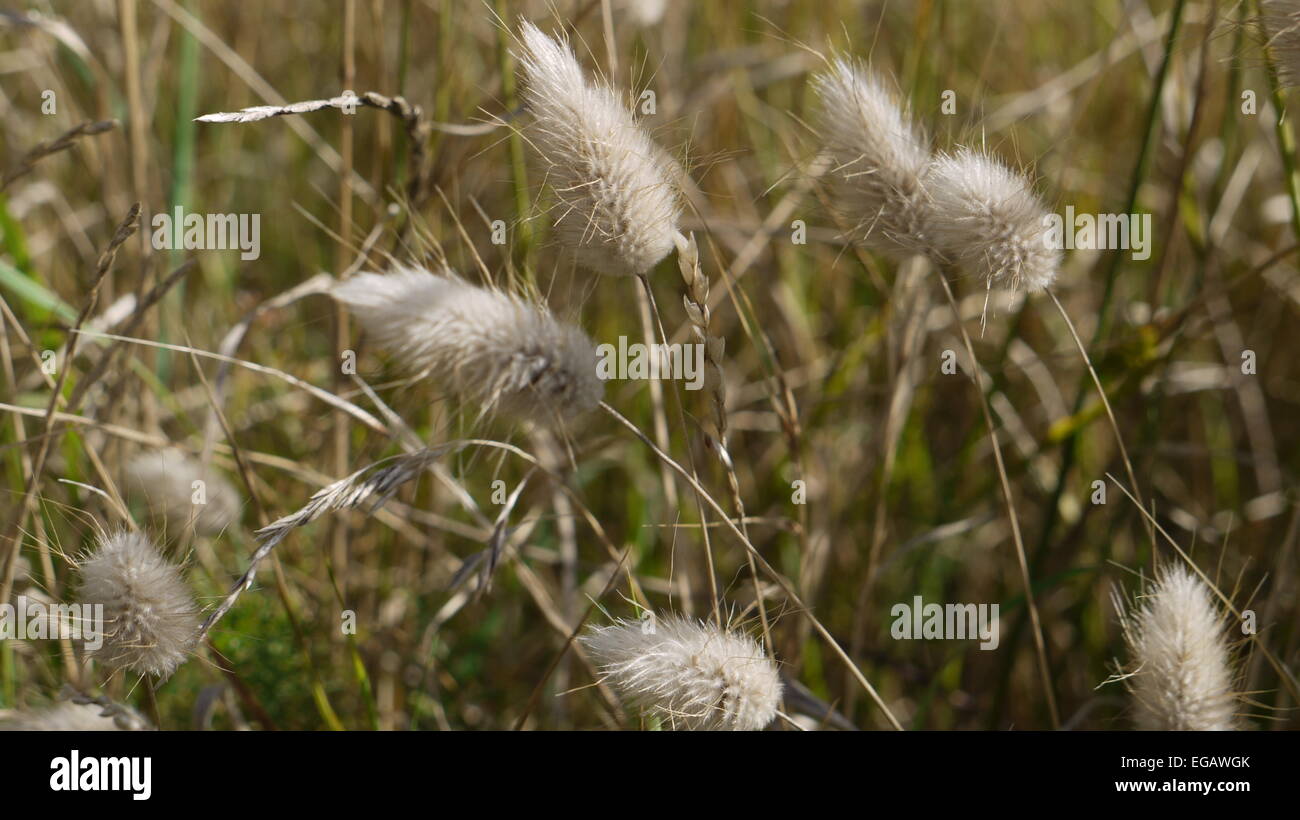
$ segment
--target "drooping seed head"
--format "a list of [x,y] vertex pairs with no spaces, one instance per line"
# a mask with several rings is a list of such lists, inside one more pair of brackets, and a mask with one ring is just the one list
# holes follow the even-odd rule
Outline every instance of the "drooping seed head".
[[983,277],[990,287],[996,285],[1036,292],[1052,284],[1060,265],[1061,251],[1052,239],[1047,220],[1048,212],[1023,176],[985,153],[964,149],[935,157],[922,178],[930,203],[930,236],[938,252],[966,272]]
[[1148,592],[1136,603],[1134,612],[1120,612],[1132,668],[1128,682],[1133,695],[1135,718],[1138,728],[1148,730],[1232,730],[1238,728],[1229,651],[1226,641],[1224,620],[1215,605],[1209,588],[1183,564],[1164,566]]
[[80,561],[81,585],[77,598],[82,605],[103,605],[103,634],[98,649],[87,649],[89,655],[108,666],[166,677],[187,658],[198,629],[197,607],[176,566],[167,561],[147,537],[139,532],[120,531],[100,538],[94,550]]
[[845,58],[836,58],[826,71],[813,77],[813,88],[819,97],[818,130],[822,144],[833,164],[828,171],[833,181],[832,197],[842,217],[855,226],[853,239],[877,250],[897,256],[929,252],[927,206],[920,181],[931,155],[924,135],[882,80],[868,69]]
[[579,264],[601,274],[632,275],[645,273],[672,250],[680,211],[672,166],[663,150],[655,144],[612,88],[587,80],[569,45],[551,38],[527,21],[521,23],[522,50],[517,56],[523,69],[523,98],[535,121],[524,136],[540,157],[542,175],[554,198],[555,230],[560,243],[574,255]]
[[489,411],[498,411],[516,419],[529,419],[553,426],[569,422],[595,407],[603,396],[603,384],[597,374],[597,353],[590,339],[580,329],[557,320],[545,307],[506,293],[472,285],[450,274],[438,275],[422,269],[400,267],[387,274],[361,273],[335,286],[332,293],[356,317],[379,346],[401,359],[408,368],[426,375]]
[[221,474],[179,450],[172,449],[141,453],[129,461],[126,470],[126,482],[129,492],[144,500],[149,508],[164,516],[171,526],[182,528],[193,524],[195,531],[203,535],[218,535],[238,520],[242,501],[239,493]]
[[620,620],[611,625],[590,627],[580,640],[606,679],[631,705],[663,720],[670,728],[690,730],[760,730],[772,721],[778,708],[782,689],[777,668],[758,643],[747,636],[677,616],[669,616],[644,622]]

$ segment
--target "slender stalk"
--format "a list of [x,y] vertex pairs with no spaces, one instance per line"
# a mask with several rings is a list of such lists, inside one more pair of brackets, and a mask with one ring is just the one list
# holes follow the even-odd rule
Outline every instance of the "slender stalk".
[[[1187,0],[1175,0],[1164,47],[1164,55],[1156,76],[1145,114],[1143,131],[1122,213],[1134,213],[1149,159],[1165,85]],[[1036,556],[1044,554],[1051,540],[1060,511],[1060,501],[1064,494],[1067,480],[1077,461],[1078,429],[1071,431],[1062,443],[1062,457],[1053,488],[1044,510],[1044,518],[1035,552]],[[1103,293],[1097,311],[1097,324],[1088,347],[1094,347],[1107,333],[1109,311],[1121,258],[1120,250],[1110,250],[1105,269]],[[1011,667],[1008,661],[1004,670],[991,720],[996,720],[1000,712]],[[1077,415],[1083,405],[1088,377],[1081,374],[1071,412]]]
[[[1282,86],[1277,65],[1268,49],[1263,48],[1271,100],[1276,115],[1274,126],[1278,142],[1280,158],[1283,166],[1288,195],[1291,206],[1291,224],[1296,239],[1300,242],[1300,173],[1297,169],[1296,161],[1297,147],[1295,136],[1287,119]],[[1256,1],[1257,13],[1260,5]]]
[[56,410],[74,360],[81,335],[79,331],[98,303],[102,285],[112,267],[119,249],[137,230],[141,213],[141,204],[136,201],[118,226],[106,249],[98,259],[89,294],[71,329],[62,357],[57,379],[51,390],[45,413],[45,420],[36,454],[24,493],[0,541],[0,545],[7,542],[12,544],[3,566],[3,579],[0,583],[0,601],[8,601],[13,585],[21,541],[20,534],[28,516],[36,512],[36,494],[54,441],[57,416]]
[[982,377],[972,342],[963,322],[958,305],[945,272],[941,270],[939,276],[971,362],[971,372],[979,397],[979,402],[988,433],[1006,505],[1033,634],[1039,671],[1048,706],[1053,728],[1060,728],[1061,723],[1054,693],[1038,609],[1034,599],[1031,580],[1017,512],[1000,445],[986,394],[984,390]]
[[[1131,213],[1135,211],[1140,190],[1150,156],[1166,79],[1172,62],[1174,49],[1180,29],[1186,0],[1175,0],[1168,34],[1166,39],[1163,58],[1154,81],[1154,88],[1148,104],[1143,135],[1131,177],[1123,213]],[[1113,297],[1114,288],[1122,255],[1120,249],[1112,249],[1108,255],[1102,299],[1097,309],[1098,323],[1089,346],[1095,346],[1104,336],[1108,328],[1109,307]]]
[[[1131,461],[1116,419],[1104,388],[1097,373],[1094,368],[1089,355],[1070,317],[1053,291],[1049,288],[1047,293],[1063,319],[1076,345],[1082,359],[1092,379],[1109,421],[1129,480],[1140,505],[1144,504]],[[1149,537],[1154,541],[1154,530],[1148,522],[1147,527]]]
[[[339,180],[339,241],[336,251],[336,269],[341,277],[348,268],[352,230],[353,192],[352,181],[354,135],[351,116],[344,115],[341,122],[339,151],[342,161],[342,170]],[[331,521],[330,532],[332,571],[326,565],[326,571],[336,581],[341,601],[347,601],[349,576],[349,557],[347,522],[340,518]],[[351,91],[355,82],[355,43],[356,13],[355,0],[345,0],[343,10],[342,80],[345,91]],[[350,462],[349,426],[346,414],[336,411],[332,416],[331,444],[332,468],[335,474],[344,474]],[[342,303],[334,302],[335,351],[336,367],[349,343],[350,330],[347,309]],[[347,378],[340,367],[336,372],[335,382],[340,392]]]
[[599,406],[630,431],[659,458],[663,460],[689,484],[714,511],[741,542],[761,569],[776,582],[796,609],[802,612],[833,652],[846,666],[895,730],[904,731],[902,726],[877,692],[838,642],[813,614],[811,608],[804,603],[791,583],[766,561],[726,512],[689,473],[655,445],[640,429],[603,400]]
[[[641,286],[638,292],[638,303],[644,341],[652,350],[656,340],[655,324],[659,326],[659,337],[666,341],[661,319],[648,277],[644,275],[637,275]],[[665,407],[663,386],[659,380],[651,379],[649,383],[656,441],[665,451],[670,449],[670,438]],[[675,485],[668,470],[661,467],[661,483],[666,503],[670,509],[676,508],[678,500]]]
[[[701,499],[696,496],[696,504],[701,524],[712,614],[716,624],[722,626],[721,601],[717,583],[716,571],[706,510]],[[665,345],[669,343],[655,299],[647,276],[641,274],[640,279],[644,291],[642,301],[658,329],[660,341]],[[662,406],[662,390],[655,391],[658,381],[651,380],[652,400],[655,404],[656,418],[656,436],[666,452],[668,439],[665,420],[665,434],[660,437],[658,427]],[[677,504],[676,487],[666,466],[662,465],[661,478],[664,483],[665,496],[672,508]],[[679,423],[682,429],[686,429],[686,419],[680,396],[674,391],[675,406]],[[692,475],[699,478],[693,456],[688,448],[688,458],[690,462]],[[654,342],[653,332],[647,325],[647,342]]]
[[[728,423],[724,382],[720,363],[725,341],[712,333],[712,313],[709,307],[709,279],[703,274],[697,245],[693,235],[688,238],[678,233],[676,237],[679,267],[686,289],[684,301],[694,337],[704,346],[705,383],[710,395],[712,430],[706,431],[726,475],[730,496],[743,537],[748,541],[745,507],[741,496],[738,479],[726,442]],[[748,561],[754,588],[755,601],[761,622],[765,646],[769,654],[775,654],[765,602],[759,585],[757,569],[751,556]]]
[[[511,128],[508,138],[513,191],[518,222],[513,250],[515,259],[527,263],[534,243],[534,226],[529,217],[531,206],[530,187],[523,139],[518,130]],[[506,26],[500,26],[498,32],[498,59],[502,80],[502,95],[508,110],[514,111],[520,107],[514,64],[509,48],[510,34]],[[504,0],[496,0],[495,13],[500,20],[508,19],[508,9]],[[523,274],[528,282],[533,283],[532,268],[525,266]]]

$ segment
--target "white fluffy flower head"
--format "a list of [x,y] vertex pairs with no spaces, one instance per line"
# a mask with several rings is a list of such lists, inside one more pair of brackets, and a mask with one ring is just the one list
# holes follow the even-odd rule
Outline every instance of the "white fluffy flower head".
[[141,453],[131,459],[126,468],[126,483],[130,491],[144,500],[149,508],[161,514],[173,527],[185,527],[192,523],[197,533],[205,535],[219,534],[237,521],[240,513],[241,499],[234,487],[220,474],[179,450],[172,449]]
[[776,664],[766,656],[760,644],[745,635],[677,616],[667,616],[647,621],[619,620],[609,626],[593,626],[579,639],[609,683],[634,706],[663,720],[670,728],[692,730],[760,730],[773,720],[780,702],[781,685]]
[[80,561],[82,583],[78,595],[79,603],[103,605],[104,629],[101,646],[96,650],[89,650],[92,657],[113,668],[121,668],[166,677],[186,659],[198,630],[197,607],[176,566],[167,561],[147,537],[139,532],[120,531],[100,538],[94,550]]
[[0,731],[137,731],[149,728],[147,722],[137,713],[128,707],[116,704],[109,708],[97,703],[84,703],[69,701],[62,701],[42,709],[22,711],[4,719],[0,719]]
[[535,121],[525,136],[539,154],[547,184],[555,198],[555,229],[560,242],[582,265],[599,273],[622,275],[644,274],[673,249],[679,214],[678,196],[667,154],[654,143],[611,87],[588,82],[569,45],[551,38],[527,21],[520,23],[522,47],[519,57],[524,76],[523,98]]
[[1211,590],[1183,564],[1164,566],[1150,588],[1131,613],[1120,612],[1132,667],[1129,682],[1135,703],[1135,718],[1138,728],[1146,730],[1234,730],[1237,725],[1229,652],[1225,635],[1225,623],[1213,601]]
[[820,100],[817,130],[833,164],[830,169],[836,209],[856,226],[854,239],[863,241],[870,247],[898,256],[928,252],[927,208],[920,181],[930,156],[924,135],[882,80],[866,68],[842,57],[833,60],[828,70],[812,78],[813,87]]
[[615,0],[614,7],[615,18],[626,22],[635,28],[647,28],[655,26],[662,22],[668,5],[668,0]]
[[1022,176],[989,155],[964,148],[935,158],[922,178],[930,203],[930,233],[937,251],[964,270],[984,278],[989,286],[1000,285],[1036,292],[1048,287],[1056,276],[1061,260],[1061,250],[1053,244],[1046,218],[1049,213]]
[[503,292],[474,286],[452,275],[438,275],[422,269],[400,267],[388,274],[360,273],[334,287],[333,296],[345,305],[381,347],[402,359],[410,369],[424,373],[464,397],[480,403],[485,410],[498,411],[517,419],[531,419],[553,426],[561,425],[596,407],[603,395],[603,384],[597,374],[597,355],[593,343],[579,328],[557,321],[546,308]]

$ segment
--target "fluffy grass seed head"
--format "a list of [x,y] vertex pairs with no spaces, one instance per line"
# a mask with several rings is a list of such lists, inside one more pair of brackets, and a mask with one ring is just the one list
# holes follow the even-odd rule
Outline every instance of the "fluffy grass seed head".
[[523,98],[535,121],[525,137],[540,156],[541,170],[554,197],[555,229],[559,242],[585,267],[604,274],[629,275],[645,274],[673,249],[680,210],[673,169],[663,150],[655,144],[612,88],[588,81],[569,46],[545,34],[528,21],[521,22],[521,52],[518,56],[524,74]]
[[1300,0],[1263,0],[1260,7],[1261,13],[1261,21],[1267,45],[1275,59],[1280,79],[1285,86],[1300,86]]
[[668,616],[644,621],[619,620],[609,626],[592,626],[578,639],[597,664],[604,677],[631,705],[659,718],[671,728],[690,730],[760,730],[774,719],[782,691],[777,667],[757,642],[747,636],[679,616]]
[[108,666],[166,677],[186,659],[198,630],[197,607],[177,567],[166,560],[146,535],[138,532],[120,531],[100,537],[94,550],[79,561],[82,581],[77,600],[83,604],[102,604],[104,621],[101,646],[89,655]]
[[1238,728],[1228,645],[1225,636],[1225,624],[1207,586],[1183,563],[1163,567],[1148,591],[1127,614],[1122,606],[1120,612],[1132,668],[1127,680],[1134,699],[1135,722],[1140,730],[1232,730]]
[[822,143],[831,160],[832,196],[841,215],[855,225],[853,239],[863,241],[867,246],[899,257],[928,252],[927,206],[920,181],[931,155],[925,137],[882,80],[868,69],[845,58],[835,58],[826,71],[815,76],[812,82],[820,101],[817,124]]
[[403,359],[408,368],[427,375],[489,411],[498,411],[516,419],[531,419],[557,427],[596,407],[603,395],[603,384],[597,373],[597,351],[589,338],[578,328],[559,321],[544,307],[500,291],[474,286],[448,273],[442,276],[422,269],[399,267],[387,274],[361,273],[333,287],[333,296],[346,306],[380,347]]
[[635,28],[649,28],[657,25],[662,22],[668,5],[668,0],[615,0],[613,7],[615,19],[626,22]]
[[131,708],[118,703],[67,700],[44,708],[20,711],[0,718],[0,731],[138,731],[150,729],[149,724]]
[[1061,263],[1061,251],[1052,238],[1045,206],[1030,187],[1025,177],[983,152],[963,148],[934,158],[922,178],[930,203],[930,235],[939,254],[965,271],[985,279],[989,287],[996,285],[1036,292],[1052,284]]
[[171,526],[182,528],[192,523],[197,533],[210,536],[220,534],[238,520],[242,501],[239,494],[223,476],[181,451],[173,449],[141,453],[130,460],[125,471],[128,490],[143,499],[150,508],[164,516]]

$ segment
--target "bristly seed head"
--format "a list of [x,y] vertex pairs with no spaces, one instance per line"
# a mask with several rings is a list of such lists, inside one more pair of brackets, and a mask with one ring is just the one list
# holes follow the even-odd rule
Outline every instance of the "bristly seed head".
[[1061,250],[1053,244],[1046,218],[1049,213],[1022,176],[985,153],[964,149],[934,158],[922,179],[930,202],[930,234],[937,252],[963,269],[984,278],[989,286],[1000,285],[1037,292],[1051,285],[1061,263]]
[[169,675],[186,659],[198,630],[197,607],[177,567],[167,561],[146,536],[137,532],[120,531],[100,538],[94,550],[79,561],[82,582],[78,595],[80,604],[103,605],[104,631],[100,648],[88,651],[90,656],[112,668],[125,668],[162,677]]
[[591,341],[579,328],[557,321],[545,307],[506,293],[470,285],[449,272],[441,276],[422,269],[400,267],[387,274],[361,273],[333,287],[332,295],[357,317],[379,346],[404,360],[409,369],[428,375],[461,396],[479,403],[485,411],[498,411],[513,418],[533,420],[551,426],[562,426],[597,406],[603,395],[603,384],[597,374],[597,352]]
[[1238,728],[1229,653],[1225,633],[1225,623],[1213,601],[1210,589],[1185,566],[1179,563],[1159,569],[1156,581],[1128,614],[1121,605],[1120,617],[1130,655],[1131,675],[1128,679],[1134,700],[1135,718],[1138,728],[1145,730],[1232,730]]
[[691,730],[760,730],[775,718],[782,689],[776,664],[766,656],[761,645],[747,636],[677,616],[667,616],[644,622],[620,619],[610,626],[593,626],[579,639],[606,679],[631,705],[663,720],[669,728]]
[[926,204],[920,181],[930,157],[925,137],[883,82],[867,68],[843,57],[834,59],[828,70],[814,77],[811,83],[819,98],[818,128],[823,145],[832,162],[833,195],[837,210],[856,226],[853,239],[863,241],[867,246],[898,257],[929,252]]
[[517,55],[523,70],[523,98],[535,121],[525,136],[540,156],[544,177],[554,196],[555,227],[558,239],[580,264],[599,273],[626,275],[645,274],[673,249],[680,209],[671,162],[635,119],[614,90],[602,84],[589,83],[569,46],[548,36],[526,20],[521,22],[522,52]]

